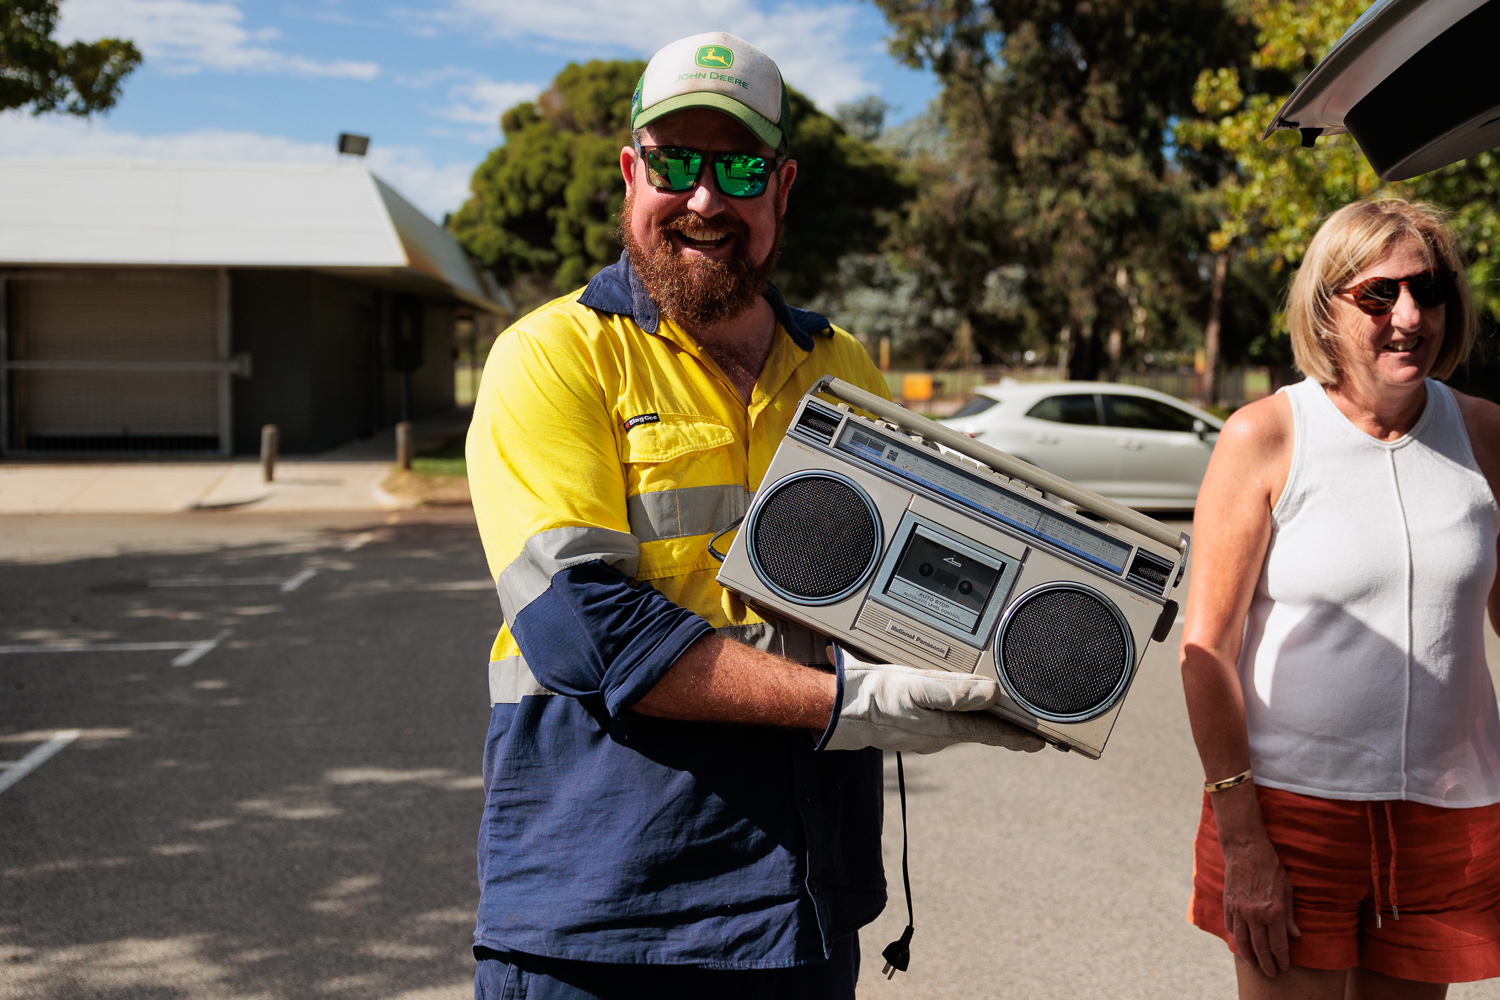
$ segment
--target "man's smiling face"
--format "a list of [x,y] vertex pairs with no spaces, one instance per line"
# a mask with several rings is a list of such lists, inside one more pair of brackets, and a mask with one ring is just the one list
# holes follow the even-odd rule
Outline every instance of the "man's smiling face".
[[[796,170],[795,161],[783,162],[763,194],[752,198],[729,198],[718,189],[712,165],[705,162],[696,185],[684,192],[658,191],[647,179],[645,165],[633,147],[621,151],[621,167],[627,182],[627,197],[621,223],[628,253],[652,295],[672,319],[695,325],[707,325],[737,316],[761,294],[778,250],[781,217]],[[680,146],[704,152],[742,152],[770,157],[773,153],[732,118],[712,110],[697,108],[677,112],[647,126],[641,138],[642,146]]]

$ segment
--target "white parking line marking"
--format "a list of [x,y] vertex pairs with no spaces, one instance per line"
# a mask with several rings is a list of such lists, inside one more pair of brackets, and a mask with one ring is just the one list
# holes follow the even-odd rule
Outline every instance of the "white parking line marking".
[[75,729],[59,732],[18,761],[8,762],[0,762],[0,792],[3,792],[81,735],[81,730]]
[[201,578],[147,581],[147,586],[151,588],[224,587],[235,586],[275,586],[280,588],[282,592],[293,592],[318,573],[316,569],[307,568],[288,578],[257,577],[241,578]]
[[231,630],[226,629],[211,639],[197,643],[172,660],[171,665],[175,667],[186,667],[191,665],[218,646],[225,639],[230,635]]
[[343,546],[343,550],[347,552],[355,551],[374,540],[374,533],[366,532],[358,535],[346,542]]
[[295,591],[304,583],[316,574],[318,570],[311,568],[306,568],[292,577],[284,581],[280,586],[282,593],[289,593]]
[[0,646],[0,654],[57,653],[80,652],[131,652],[184,650],[171,664],[180,667],[190,665],[217,646],[230,635],[231,630],[224,630],[212,639],[187,642],[177,641],[122,643],[71,643],[14,645]]

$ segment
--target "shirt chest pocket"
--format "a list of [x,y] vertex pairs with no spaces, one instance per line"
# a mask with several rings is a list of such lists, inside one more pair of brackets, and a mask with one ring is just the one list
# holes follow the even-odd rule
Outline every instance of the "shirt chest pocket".
[[628,514],[632,533],[643,542],[685,537],[717,531],[743,513],[745,471],[743,457],[730,428],[722,422],[701,416],[663,413],[656,422],[638,424],[624,435],[624,457]]

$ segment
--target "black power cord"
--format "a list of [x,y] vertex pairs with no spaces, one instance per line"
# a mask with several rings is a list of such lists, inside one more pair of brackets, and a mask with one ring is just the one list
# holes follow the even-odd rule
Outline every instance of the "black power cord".
[[889,979],[893,978],[896,971],[907,972],[910,960],[910,945],[914,932],[914,924],[908,865],[907,807],[902,758],[899,750],[896,755],[903,838],[902,863],[902,876],[908,915],[908,923],[900,938],[892,942],[883,950],[882,957],[887,961],[882,971]]

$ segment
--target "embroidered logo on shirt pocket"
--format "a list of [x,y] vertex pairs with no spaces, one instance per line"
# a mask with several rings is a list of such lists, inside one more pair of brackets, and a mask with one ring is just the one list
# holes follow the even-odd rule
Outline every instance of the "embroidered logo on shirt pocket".
[[718,421],[698,415],[659,413],[655,422],[639,423],[628,429],[624,439],[624,460],[631,464],[649,464],[666,462],[686,454],[720,448],[734,442],[733,434],[728,426]]

